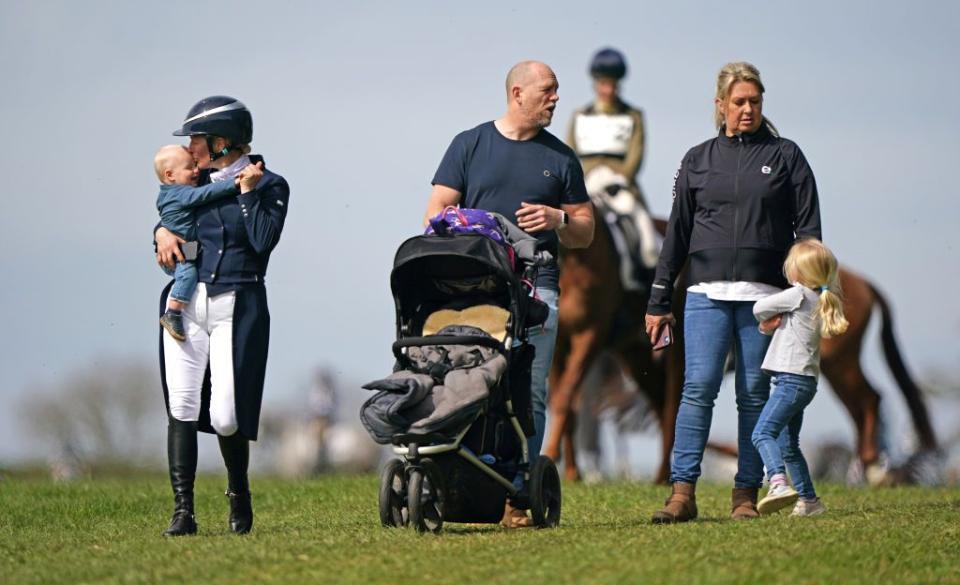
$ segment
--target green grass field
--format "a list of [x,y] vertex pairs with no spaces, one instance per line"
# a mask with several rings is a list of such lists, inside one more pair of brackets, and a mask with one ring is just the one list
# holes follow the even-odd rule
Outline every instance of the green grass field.
[[564,510],[559,529],[506,531],[494,526],[446,525],[441,535],[416,535],[412,530],[380,528],[377,517],[377,477],[334,477],[298,482],[254,478],[256,525],[252,534],[241,537],[227,532],[227,506],[221,478],[202,477],[197,490],[198,537],[161,538],[173,503],[164,476],[60,484],[9,477],[0,483],[0,583],[23,585],[37,583],[285,583],[525,583],[535,585],[576,583],[960,583],[960,490],[912,488],[873,490],[826,486],[820,490],[831,511],[823,517],[800,519],[780,515],[742,524],[728,520],[729,486],[701,485],[697,496],[702,518],[688,525],[652,526],[646,520],[666,496],[665,488],[644,484],[564,485]]

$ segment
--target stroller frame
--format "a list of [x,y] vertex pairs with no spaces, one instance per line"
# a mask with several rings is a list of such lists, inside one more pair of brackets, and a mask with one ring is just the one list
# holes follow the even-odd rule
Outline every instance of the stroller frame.
[[[492,395],[476,415],[451,437],[438,435],[406,433],[393,436],[393,452],[401,458],[388,461],[381,473],[380,498],[380,519],[384,526],[412,525],[418,532],[439,532],[445,517],[446,483],[449,476],[440,462],[468,474],[478,472],[502,490],[497,501],[501,507],[495,520],[488,509],[485,518],[462,516],[459,521],[498,522],[502,514],[502,503],[506,498],[517,508],[531,510],[534,524],[539,527],[555,526],[559,522],[561,497],[559,475],[552,460],[542,455],[531,461],[525,430],[515,407],[516,389],[510,385],[512,358],[518,347],[527,344],[526,322],[529,292],[516,273],[505,249],[485,236],[469,234],[416,236],[403,243],[397,252],[390,280],[396,303],[397,341],[392,345],[398,368],[405,362],[407,347],[446,344],[478,344],[493,348],[508,360],[507,370],[494,390],[499,393],[498,419],[508,423],[519,445],[519,460],[507,461],[506,468],[523,474],[524,488],[515,487],[513,478],[500,473],[463,443],[466,436],[480,420],[486,426]],[[493,286],[488,295],[473,296],[487,300],[496,296],[510,313],[506,335],[502,342],[491,337],[434,335],[422,336],[423,314],[432,308],[431,297],[440,305],[460,294],[441,291],[446,267],[453,271],[453,278],[479,279],[480,286]],[[525,407],[529,418],[529,391],[527,386]],[[536,271],[536,266],[527,266],[527,277]],[[471,481],[474,486],[483,483],[475,476]],[[532,417],[528,419],[528,431],[532,430]]]
[[[395,454],[403,457],[408,461],[415,464],[423,457],[453,452],[469,462],[505,488],[510,496],[516,496],[521,492],[509,479],[498,473],[468,449],[461,445],[461,441],[470,429],[468,424],[456,437],[452,442],[420,446],[415,440],[403,445],[394,445],[392,450]],[[530,480],[529,459],[529,450],[525,435],[513,411],[512,401],[508,400],[504,403],[508,410],[509,419],[516,432],[521,445],[522,453],[522,461],[521,468],[524,468],[525,483]],[[412,435],[404,435],[405,438]]]

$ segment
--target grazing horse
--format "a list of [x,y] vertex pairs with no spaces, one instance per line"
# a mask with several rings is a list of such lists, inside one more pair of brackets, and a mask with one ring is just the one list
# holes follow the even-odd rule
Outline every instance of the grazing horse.
[[[619,261],[609,229],[604,221],[597,221],[593,243],[588,248],[563,251],[560,286],[558,339],[550,376],[550,431],[543,452],[558,462],[562,451],[567,480],[579,479],[574,443],[578,398],[583,379],[601,351],[610,351],[648,399],[659,420],[661,431],[661,462],[654,479],[659,483],[666,482],[682,388],[684,367],[683,310],[686,287],[683,274],[679,277],[673,300],[677,322],[673,346],[654,353],[644,331],[643,321],[647,299],[638,293],[624,291],[620,280]],[[867,326],[874,308],[879,308],[882,320],[881,335],[886,360],[905,398],[922,451],[936,452],[937,443],[921,393],[906,369],[895,338],[889,305],[872,284],[853,273],[841,268],[840,282],[844,292],[844,310],[850,325],[846,334],[823,341],[821,347],[821,371],[850,414],[857,428],[857,455],[865,470],[876,468],[880,458],[878,430],[880,396],[867,380],[860,365],[860,355]],[[657,230],[664,234],[666,221],[656,219]],[[729,448],[713,446],[717,451],[730,452]]]

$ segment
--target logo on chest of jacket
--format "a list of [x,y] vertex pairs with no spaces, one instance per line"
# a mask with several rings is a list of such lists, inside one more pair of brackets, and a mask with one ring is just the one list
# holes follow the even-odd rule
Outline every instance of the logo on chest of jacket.
[[770,174],[772,170],[770,166],[766,165],[762,166],[761,171],[763,174],[768,175]]

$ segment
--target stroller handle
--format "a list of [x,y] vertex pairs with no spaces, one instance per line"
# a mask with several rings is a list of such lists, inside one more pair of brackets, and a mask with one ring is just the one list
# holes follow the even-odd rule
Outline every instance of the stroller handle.
[[392,348],[394,354],[399,360],[402,348],[429,345],[480,345],[496,349],[500,351],[505,351],[504,345],[497,340],[489,336],[471,335],[430,335],[432,336],[407,337],[394,342]]

